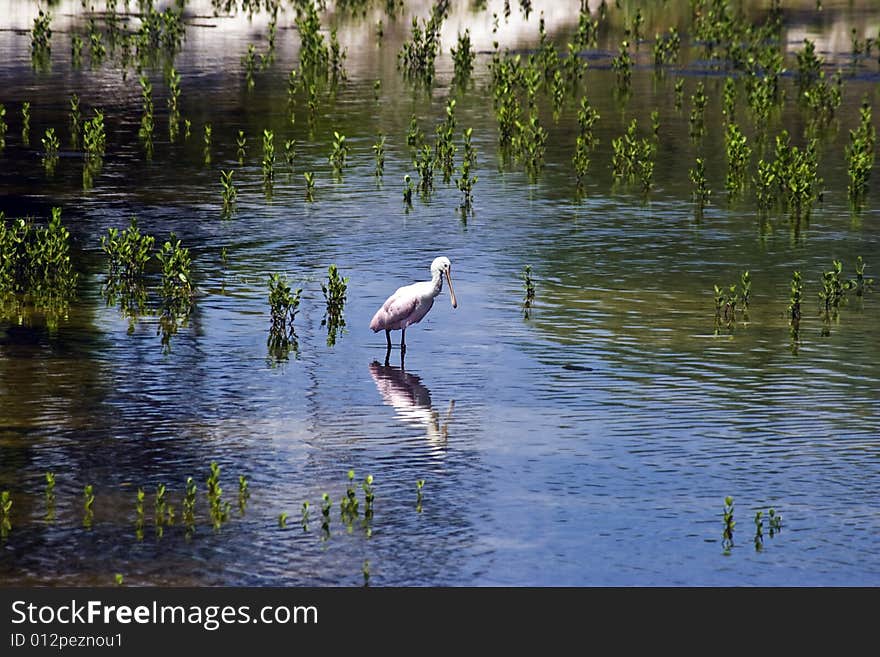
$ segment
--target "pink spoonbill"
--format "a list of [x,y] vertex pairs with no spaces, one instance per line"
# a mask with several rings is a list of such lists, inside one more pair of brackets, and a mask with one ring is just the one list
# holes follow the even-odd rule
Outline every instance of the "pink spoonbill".
[[447,258],[442,256],[434,259],[431,265],[432,280],[419,282],[399,288],[390,296],[373,316],[370,327],[374,333],[385,329],[389,353],[391,348],[391,340],[390,331],[401,330],[401,354],[406,353],[405,332],[407,327],[420,321],[430,311],[435,299],[442,290],[444,274],[448,283],[452,307],[456,309],[457,303],[451,279],[451,261]]

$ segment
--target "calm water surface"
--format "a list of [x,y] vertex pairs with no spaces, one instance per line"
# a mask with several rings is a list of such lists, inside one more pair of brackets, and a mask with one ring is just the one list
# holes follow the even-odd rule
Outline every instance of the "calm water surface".
[[[322,16],[324,27],[338,24],[349,78],[332,93],[322,87],[312,129],[303,93],[290,123],[286,75],[298,62],[299,41],[291,9],[279,14],[276,57],[248,91],[242,61],[249,43],[265,53],[267,13],[214,17],[210,3],[190,3],[184,48],[174,61],[182,76],[181,112],[192,121],[192,137],[169,142],[162,68],[144,71],[154,85],[157,136],[151,160],[137,136],[142,103],[136,73],[109,60],[97,68],[71,66],[70,33],[87,34],[87,18],[78,2],[61,3],[55,13],[51,72],[32,70],[29,34],[35,3],[11,1],[11,27],[0,33],[0,95],[10,128],[0,158],[0,211],[43,219],[58,205],[71,232],[80,283],[68,317],[52,329],[39,314],[0,318],[0,488],[13,494],[12,529],[0,544],[0,581],[8,585],[112,584],[115,572],[134,585],[361,585],[365,560],[375,585],[880,585],[880,412],[880,298],[852,296],[825,337],[817,306],[821,275],[838,258],[850,277],[859,254],[878,278],[880,202],[876,179],[860,216],[848,210],[845,148],[863,98],[877,105],[877,54],[850,61],[850,28],[880,23],[872,3],[807,3],[785,10],[789,70],[805,35],[814,40],[829,72],[844,67],[844,101],[822,142],[820,169],[825,193],[809,220],[794,226],[783,213],[759,220],[751,186],[741,201],[727,202],[721,99],[724,77],[689,47],[687,3],[673,3],[668,15],[646,13],[649,36],[678,23],[683,36],[681,63],[654,77],[649,40],[639,45],[629,99],[618,98],[611,64],[626,17],[613,8],[580,87],[568,96],[557,121],[542,91],[541,120],[549,134],[545,167],[535,180],[500,157],[488,68],[494,38],[525,56],[538,42],[538,11],[526,21],[517,9],[492,34],[492,15],[503,3],[472,15],[469,2],[453,3],[431,94],[413,88],[396,69],[396,54],[409,32],[409,17],[389,21],[379,2],[364,19],[333,11]],[[199,295],[191,319],[163,347],[155,316],[130,321],[100,296],[106,273],[99,237],[136,215],[142,230],[162,240],[173,230],[191,250]],[[431,141],[450,94],[456,98],[457,131],[472,126],[478,159],[474,214],[462,220],[459,191],[437,171],[435,193],[405,211],[402,176],[417,178],[405,137],[413,113]],[[446,289],[425,321],[409,330],[406,363],[367,327],[374,311],[397,286],[429,277],[429,262],[440,253],[450,258],[459,308],[452,310]],[[654,186],[646,201],[640,191],[611,185],[611,143],[635,117],[646,135],[655,109],[661,122]],[[304,292],[295,325],[299,350],[281,363],[268,352],[268,274],[279,271]],[[108,152],[92,189],[82,190],[82,155],[69,144],[68,97],[78,93],[84,115],[103,107],[108,125]],[[600,141],[582,197],[577,195],[571,166],[578,102],[585,93],[601,116],[595,131]],[[358,520],[348,533],[337,512],[349,471],[374,477],[376,504],[369,538]],[[199,483],[198,526],[189,538],[180,522],[154,531],[154,488],[164,482],[178,514],[187,476]],[[748,320],[715,331],[712,286],[733,284],[746,269],[754,282]],[[321,286],[332,262],[349,278],[344,330],[329,347]],[[449,86],[458,27],[470,26],[479,55],[467,90]],[[233,503],[229,521],[215,532],[206,518],[205,482],[212,460],[220,464],[224,498]],[[799,143],[804,123],[789,74],[781,82],[788,99],[768,128],[771,139],[785,126]],[[562,49],[577,27],[577,2],[546,7],[547,29]],[[695,220],[687,169],[704,156],[713,198],[702,219]],[[804,318],[794,344],[786,317],[791,273],[805,276]],[[709,98],[704,138],[689,139],[690,96],[701,81]],[[273,129],[280,163],[270,195],[261,174],[262,130]],[[63,155],[53,177],[43,171],[40,138],[48,126],[60,133]],[[328,160],[334,130],[346,135],[352,150],[341,180],[334,180]],[[774,507],[784,526],[755,550],[754,514]],[[222,217],[220,171],[232,169],[239,196],[235,215]],[[722,509],[727,495],[735,498],[735,542],[728,554],[722,546]],[[380,132],[388,136],[385,174],[377,183],[371,147]],[[537,296],[528,318],[523,314],[523,266],[531,264]],[[47,470],[57,475],[55,516],[47,521],[43,489]],[[147,491],[144,537],[135,535],[136,488]],[[751,140],[756,131],[740,85],[737,118]],[[94,522],[83,527],[82,490],[95,486]],[[334,502],[329,538],[321,531],[321,497],[326,491]],[[30,144],[22,142],[21,102],[32,102]],[[239,474],[248,476],[250,496],[243,512],[236,503]],[[206,121],[214,127],[210,165],[204,162],[202,131]],[[246,161],[239,165],[234,137],[241,128],[248,137]],[[283,161],[283,141],[298,140],[293,172]],[[316,172],[315,202],[305,202],[304,171]],[[672,104],[677,79],[685,80],[683,108]],[[312,503],[308,532],[300,524],[301,504]],[[385,20],[385,38],[377,44],[374,24]],[[425,480],[420,513],[415,483]]]

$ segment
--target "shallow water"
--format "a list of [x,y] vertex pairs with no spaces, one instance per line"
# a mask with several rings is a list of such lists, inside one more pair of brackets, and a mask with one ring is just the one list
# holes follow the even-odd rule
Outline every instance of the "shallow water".
[[[14,497],[12,529],[0,545],[0,577],[5,584],[112,584],[115,572],[134,585],[361,585],[366,559],[372,585],[869,585],[880,584],[880,520],[873,504],[880,485],[880,363],[876,333],[880,310],[876,292],[850,298],[825,337],[817,306],[821,274],[840,258],[849,277],[860,254],[876,278],[880,230],[876,179],[860,216],[848,210],[845,147],[863,97],[876,102],[878,60],[864,56],[851,74],[848,27],[877,25],[880,10],[831,2],[817,15],[812,2],[785,12],[790,67],[806,33],[829,63],[845,66],[844,102],[822,144],[820,171],[826,193],[808,221],[794,226],[784,214],[758,220],[751,186],[742,201],[727,203],[721,102],[724,76],[683,47],[682,65],[654,78],[649,43],[640,44],[630,98],[621,106],[609,62],[620,36],[609,33],[592,52],[583,85],[569,97],[557,122],[544,98],[540,117],[550,136],[544,168],[536,180],[500,160],[488,69],[492,37],[524,52],[538,44],[538,11],[526,22],[517,10],[491,35],[491,11],[471,15],[468,3],[454,3],[431,96],[411,88],[396,69],[396,56],[410,20],[388,21],[381,45],[373,37],[377,17],[323,16],[339,22],[348,79],[331,95],[322,90],[312,131],[303,95],[290,125],[286,76],[299,59],[292,11],[280,14],[276,58],[247,90],[241,60],[250,42],[265,50],[267,15],[212,17],[210,3],[196,3],[176,66],[182,77],[182,115],[192,120],[192,137],[169,143],[162,71],[151,70],[157,119],[152,160],[137,137],[141,103],[137,74],[112,64],[75,69],[70,64],[69,31],[88,29],[78,1],[56,11],[51,73],[32,70],[27,33],[0,31],[0,75],[9,131],[0,159],[0,211],[46,218],[51,206],[61,206],[80,274],[78,298],[56,330],[39,319],[0,318],[0,487]],[[134,214],[142,230],[163,239],[173,230],[191,250],[199,296],[192,316],[163,349],[155,316],[131,323],[99,293],[106,273],[99,237],[111,226],[123,228]],[[405,211],[402,176],[417,177],[404,136],[413,112],[431,141],[449,95],[457,25],[472,25],[478,56],[472,85],[456,95],[457,130],[472,126],[478,161],[474,214],[462,220],[459,191],[437,171],[434,195]],[[385,366],[385,337],[367,329],[372,313],[397,286],[429,277],[428,264],[439,253],[450,257],[459,307],[453,311],[445,288],[426,320],[408,331],[405,368],[396,347]],[[649,195],[611,185],[611,143],[635,116],[645,131],[656,108],[661,124],[654,187]],[[82,190],[82,158],[70,145],[66,102],[78,92],[83,111],[104,107],[108,125],[108,152],[92,189]],[[295,325],[299,350],[281,363],[268,353],[268,275],[279,271],[304,292]],[[571,164],[578,101],[585,92],[601,115],[596,128],[600,142],[582,198],[576,193]],[[154,487],[163,482],[178,513],[188,475],[199,484],[199,524],[190,538],[179,521],[158,535],[152,521]],[[337,509],[350,470],[374,477],[376,504],[369,538],[358,520],[348,534]],[[748,320],[715,331],[712,286],[734,284],[746,269],[754,282]],[[321,285],[332,262],[349,281],[344,330],[328,347]],[[205,482],[211,461],[219,463],[231,517],[217,532],[206,519]],[[687,169],[705,156],[713,202],[696,221]],[[805,276],[805,302],[798,343],[793,344],[786,315],[791,272]],[[785,111],[771,120],[770,132],[803,130],[792,76],[784,76]],[[261,183],[261,134],[274,129],[279,165],[270,198]],[[690,97],[701,80],[709,97],[703,140],[688,138]],[[547,14],[547,28],[562,47],[577,26],[577,4]],[[55,125],[64,149],[54,177],[42,170],[40,136]],[[352,150],[341,181],[334,180],[328,159],[334,129],[346,135]],[[222,218],[220,170],[232,169],[239,194],[235,215]],[[727,555],[722,545],[722,509],[727,495],[735,498],[735,542]],[[380,131],[388,136],[385,174],[376,183],[371,147]],[[522,269],[529,264],[536,284],[536,302],[524,319]],[[12,28],[30,29],[34,3],[13,2]],[[57,477],[55,518],[45,519],[44,474]],[[147,491],[144,537],[135,534],[135,491]],[[94,523],[83,527],[82,489],[95,487]],[[334,500],[329,539],[321,530],[322,493]],[[20,107],[32,102],[30,145],[22,143]],[[238,474],[248,476],[250,496],[242,512],[236,503]],[[751,139],[755,131],[741,90],[737,118]],[[293,173],[283,162],[283,139],[298,139]],[[238,163],[234,138],[240,128],[249,137],[245,165]],[[755,550],[753,516],[765,512],[763,549]],[[771,507],[783,515],[783,528],[771,537],[765,514]],[[214,126],[210,165],[203,161],[204,122]],[[304,171],[316,172],[315,202],[305,202]],[[684,107],[673,107],[673,85],[685,79]],[[663,16],[648,15],[648,34],[668,28]],[[311,502],[308,532],[299,523],[304,500]],[[686,2],[668,15],[686,20]],[[418,512],[416,480],[426,481]]]

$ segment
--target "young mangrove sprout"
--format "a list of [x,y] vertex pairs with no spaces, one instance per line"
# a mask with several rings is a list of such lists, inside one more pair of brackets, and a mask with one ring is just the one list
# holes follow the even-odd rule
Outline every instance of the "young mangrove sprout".
[[530,318],[531,309],[535,296],[535,285],[531,275],[531,271],[532,269],[530,265],[526,265],[522,273],[522,278],[524,282],[525,291],[525,295],[523,303],[523,311],[525,320]]
[[454,131],[456,123],[455,115],[454,111],[456,103],[456,99],[450,99],[446,105],[444,121],[439,124],[436,129],[436,138],[434,150],[435,157],[434,166],[439,166],[443,172],[444,182],[449,183],[454,166],[454,157],[457,149],[454,143]]
[[308,531],[308,525],[310,514],[310,501],[304,501],[301,508],[301,525],[304,531]]
[[154,520],[157,536],[161,537],[163,534],[163,527],[166,521],[167,508],[166,493],[167,490],[165,484],[159,483],[156,488],[154,504]]
[[413,148],[419,148],[425,139],[424,134],[419,125],[416,115],[412,114],[406,138],[407,145]]
[[722,546],[727,554],[733,545],[734,529],[735,525],[734,516],[734,499],[730,496],[726,496],[724,500],[723,522]]
[[22,126],[21,134],[24,145],[29,145],[30,127],[30,121],[31,117],[30,112],[31,103],[28,101],[24,101],[21,108]]
[[46,471],[45,476],[46,485],[45,490],[45,498],[46,512],[45,519],[49,522],[53,521],[55,516],[55,486],[56,482],[54,473]]
[[50,61],[51,51],[51,43],[52,31],[51,27],[52,15],[50,11],[44,12],[41,8],[33,21],[33,28],[31,32],[31,51],[32,63],[35,69],[44,69],[48,67]]
[[846,149],[849,180],[848,191],[851,204],[856,208],[860,208],[867,190],[870,173],[874,163],[875,130],[872,124],[871,108],[866,98],[863,102],[860,112],[860,123],[857,129],[850,131],[850,142]]
[[211,161],[212,126],[210,123],[205,123],[203,132],[204,154],[204,161],[205,165],[209,165]]
[[11,511],[13,503],[9,491],[2,491],[0,494],[0,538],[5,539],[12,528],[11,519]]
[[87,484],[84,489],[84,509],[83,526],[87,528],[91,528],[93,521],[93,507],[95,499],[92,484]]
[[215,462],[211,462],[209,475],[206,481],[207,496],[209,504],[209,511],[213,527],[215,531],[220,529],[223,523],[228,519],[230,506],[230,502],[223,502],[222,497],[222,489],[220,485],[220,466]]
[[412,201],[413,193],[415,188],[410,175],[407,173],[404,177],[404,183],[403,198],[405,206],[407,211],[412,208]]
[[726,126],[725,143],[727,155],[727,165],[726,188],[729,196],[734,197],[740,194],[745,187],[751,155],[751,149],[747,144],[746,137],[735,123],[731,122]]
[[137,541],[143,540],[144,514],[144,508],[145,492],[142,488],[138,488],[136,495],[136,508],[135,531]]
[[705,131],[704,116],[705,109],[708,99],[705,93],[705,87],[703,81],[698,81],[695,92],[691,97],[692,107],[689,121],[690,125],[690,135],[692,139],[698,139],[702,137]]
[[754,543],[756,551],[760,551],[763,547],[763,511],[757,510],[754,521],[756,530],[754,539]]
[[0,151],[5,147],[5,140],[8,129],[8,125],[6,121],[6,109],[4,105],[0,102]]
[[222,191],[223,211],[225,215],[229,215],[234,207],[237,196],[237,192],[232,180],[234,170],[225,171],[221,170],[220,180],[222,187]]
[[425,483],[425,479],[420,479],[416,481],[416,490],[417,494],[416,507],[416,511],[421,514],[422,511],[423,495],[422,491]]
[[245,134],[243,130],[239,130],[236,139],[237,151],[237,155],[240,165],[244,165],[244,160],[246,153],[246,148],[247,140]]
[[60,145],[60,141],[56,135],[54,128],[47,128],[45,132],[45,136],[41,138],[44,151],[43,164],[48,176],[53,174],[58,161]]
[[333,137],[334,135],[331,153],[328,159],[333,168],[334,174],[337,178],[340,178],[348,156],[349,148],[346,142],[346,136],[334,130]]
[[801,305],[803,298],[803,285],[800,272],[794,270],[790,287],[790,302],[788,308],[788,313],[792,330],[796,330],[801,317]]
[[288,515],[286,512],[280,512],[278,520],[279,528],[283,529],[287,527],[286,526]]
[[322,281],[321,286],[326,304],[326,311],[321,325],[326,325],[328,329],[328,335],[327,342],[328,346],[334,346],[337,332],[345,326],[345,321],[343,317],[343,313],[346,297],[347,285],[349,281],[348,277],[340,277],[336,264],[331,264],[328,269],[328,279],[326,284]]
[[321,510],[322,518],[322,536],[323,540],[327,540],[330,536],[330,525],[331,519],[330,515],[332,507],[332,502],[330,496],[326,493],[322,493],[322,506]]
[[376,142],[371,146],[374,153],[375,165],[375,176],[380,179],[384,173],[386,136],[380,133]]
[[292,171],[295,158],[296,154],[296,147],[297,143],[296,139],[287,139],[284,143],[284,152],[285,162]]
[[298,288],[293,293],[285,277],[278,273],[272,273],[269,278],[269,298],[271,322],[267,345],[271,353],[276,360],[285,360],[292,348],[296,352],[297,342],[294,327],[294,319],[298,311],[302,289]]
[[453,80],[456,85],[462,86],[468,82],[472,73],[475,56],[475,52],[472,48],[469,29],[465,29],[464,33],[459,33],[457,39],[457,47],[453,47],[450,52],[453,58],[454,66],[454,71]]
[[306,201],[311,202],[314,200],[315,181],[313,172],[305,172],[303,174],[306,184]]
[[696,215],[699,220],[703,215],[703,211],[708,202],[711,192],[709,188],[705,172],[705,167],[703,158],[697,157],[695,167],[689,170],[689,177],[694,187],[692,195],[696,208]]
[[195,508],[197,488],[192,476],[186,478],[185,492],[182,505],[183,521],[187,528],[188,532],[191,532],[195,524]]
[[274,179],[274,170],[276,159],[274,141],[274,134],[272,130],[264,129],[263,134],[263,147],[262,168],[264,184],[271,185]]
[[434,153],[430,145],[424,143],[416,156],[415,166],[419,175],[418,189],[423,197],[427,198],[433,190],[433,175],[435,163],[434,157]]
[[[70,136],[70,142],[73,148],[77,148],[79,144],[81,125],[81,116],[79,104],[80,100],[76,93],[72,93],[69,100],[69,114]],[[1,140],[3,135],[0,135]]]
[[865,264],[862,257],[858,255],[855,269],[856,273],[856,277],[852,282],[852,287],[855,291],[856,296],[862,296],[874,285],[874,278],[866,278],[864,275]]
[[455,183],[463,195],[461,209],[465,215],[472,209],[473,197],[472,191],[474,185],[477,181],[479,177],[471,175],[471,170],[475,166],[476,158],[476,152],[471,140],[472,132],[472,128],[468,128],[463,132],[464,144],[464,155],[460,169],[460,176]]

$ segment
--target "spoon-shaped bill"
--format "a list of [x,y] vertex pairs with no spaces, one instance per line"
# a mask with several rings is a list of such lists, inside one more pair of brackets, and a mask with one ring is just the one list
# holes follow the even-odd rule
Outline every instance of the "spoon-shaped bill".
[[452,283],[450,271],[448,269],[445,273],[449,287],[449,290],[451,299],[451,303],[453,308],[457,308],[457,302]]

